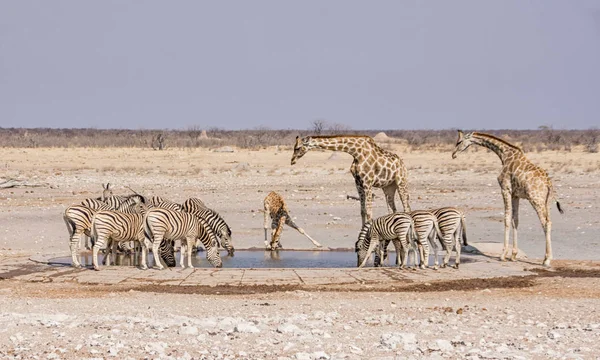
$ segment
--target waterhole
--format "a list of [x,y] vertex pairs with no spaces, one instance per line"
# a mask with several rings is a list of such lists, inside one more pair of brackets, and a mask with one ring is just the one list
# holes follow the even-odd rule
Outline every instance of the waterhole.
[[[224,268],[351,268],[357,266],[356,252],[350,250],[346,251],[341,250],[329,251],[306,251],[284,250],[273,251],[255,250],[236,250],[234,256],[228,256],[226,251],[220,252]],[[139,266],[140,254],[119,254],[112,256],[111,265],[122,266]],[[199,251],[192,259],[192,266],[202,268],[211,268],[204,251]],[[71,256],[50,259],[49,264],[58,266],[71,265]],[[92,266],[91,252],[80,253],[79,260],[83,266]],[[395,260],[395,254],[391,253],[387,266],[394,266]],[[465,263],[476,261],[470,257],[463,256],[460,262]],[[148,266],[152,267],[154,263],[154,258],[151,252],[148,257]],[[179,257],[179,252],[175,252],[176,266],[180,266]],[[100,264],[104,264],[104,255],[98,254]],[[372,259],[366,266],[373,266]],[[433,257],[430,257],[430,265],[433,265]],[[450,263],[454,263],[453,257]]]

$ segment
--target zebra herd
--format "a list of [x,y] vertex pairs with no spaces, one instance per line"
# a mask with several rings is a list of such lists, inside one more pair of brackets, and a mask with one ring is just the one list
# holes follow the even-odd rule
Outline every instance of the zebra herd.
[[417,266],[416,249],[418,249],[420,260],[419,268],[429,268],[429,262],[430,246],[434,251],[434,269],[438,269],[438,253],[437,238],[446,252],[442,265],[443,268],[448,265],[452,250],[456,250],[455,268],[459,268],[461,247],[467,245],[467,239],[464,213],[455,207],[444,207],[433,210],[419,210],[408,212],[395,212],[367,222],[361,228],[355,247],[357,255],[357,267],[363,267],[373,252],[375,252],[374,266],[380,266],[383,260],[387,259],[387,249],[391,241],[396,249],[396,264],[402,268],[407,267],[409,250],[413,249],[413,265]]
[[[164,269],[161,261],[170,268],[176,265],[174,241],[181,241],[180,266],[192,267],[192,256],[200,244],[205,248],[207,260],[215,267],[222,267],[219,247],[225,248],[233,256],[232,231],[222,217],[197,198],[191,198],[180,204],[157,196],[145,197],[137,193],[125,196],[113,195],[110,184],[105,184],[101,197],[85,200],[66,209],[63,217],[69,232],[69,242],[73,267],[81,267],[77,254],[82,236],[88,236],[91,246],[86,242],[86,248],[92,249],[92,262],[95,270],[99,270],[98,255],[100,250],[106,249],[105,265],[110,265],[111,256],[118,251],[131,252],[139,249],[141,254],[140,267],[147,270],[147,255],[151,249],[156,269]],[[396,249],[396,266],[407,268],[410,249],[413,254],[413,264],[423,269],[429,267],[429,256],[432,248],[434,255],[434,269],[438,269],[438,241],[446,253],[441,266],[447,267],[452,251],[456,251],[455,268],[459,268],[461,247],[467,245],[467,239],[464,213],[455,207],[444,207],[439,209],[392,213],[367,222],[361,227],[355,247],[358,267],[363,267],[371,255],[375,255],[374,266],[380,266],[387,258],[387,249],[391,241]]]
[[219,214],[205,205],[200,199],[191,198],[180,204],[155,196],[147,198],[139,194],[124,196],[113,195],[110,184],[105,184],[102,196],[94,199],[85,199],[82,203],[69,206],[65,211],[63,217],[69,232],[69,241],[73,267],[81,267],[77,254],[82,235],[89,237],[91,242],[93,268],[99,271],[98,254],[101,249],[107,249],[104,265],[110,265],[111,255],[118,251],[131,251],[139,247],[141,251],[141,269],[147,269],[146,257],[150,248],[153,252],[155,267],[162,270],[161,258],[168,266],[175,266],[174,243],[178,239],[182,243],[180,265],[184,267],[184,254],[187,254],[187,265],[192,268],[191,255],[199,243],[206,249],[207,259],[214,267],[221,267],[222,263],[218,249],[221,245],[231,256],[234,251],[231,229]]

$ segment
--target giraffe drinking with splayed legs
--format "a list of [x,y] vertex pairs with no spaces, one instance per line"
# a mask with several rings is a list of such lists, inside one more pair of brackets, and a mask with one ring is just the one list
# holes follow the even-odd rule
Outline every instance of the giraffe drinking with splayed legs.
[[309,136],[301,139],[297,136],[291,163],[293,165],[310,150],[314,148],[345,152],[355,157],[350,169],[355,181],[356,187],[360,197],[362,224],[372,219],[372,188],[382,188],[385,195],[388,207],[391,212],[396,212],[394,197],[397,190],[405,212],[410,212],[407,178],[408,172],[403,162],[398,155],[385,150],[378,146],[372,138],[367,136]]
[[493,151],[499,156],[503,166],[498,178],[504,203],[505,213],[505,219],[504,247],[500,260],[505,261],[508,251],[510,226],[512,222],[513,232],[513,246],[511,260],[515,261],[518,251],[517,235],[518,223],[519,199],[526,199],[530,201],[540,220],[546,236],[546,250],[543,265],[550,266],[552,258],[551,237],[550,201],[555,200],[559,211],[562,215],[563,211],[557,199],[550,179],[546,171],[535,165],[527,159],[522,149],[503,140],[488,134],[474,132],[465,134],[459,130],[456,146],[451,157],[456,159],[457,153],[464,151],[472,144],[483,146]]

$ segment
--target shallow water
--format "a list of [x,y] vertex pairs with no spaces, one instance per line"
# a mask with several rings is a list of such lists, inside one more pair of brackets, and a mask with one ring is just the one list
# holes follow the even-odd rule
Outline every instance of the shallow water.
[[[274,251],[252,250],[237,250],[232,258],[225,250],[220,253],[224,268],[351,268],[357,266],[357,259],[355,251],[305,251],[283,250]],[[140,254],[118,254],[111,259],[111,265],[124,266],[139,266]],[[206,253],[200,250],[192,259],[193,267],[208,268],[212,267],[206,259]],[[54,265],[71,265],[71,256],[50,259],[49,264]],[[79,258],[82,266],[92,266],[91,252],[81,253]],[[391,253],[387,266],[394,266],[395,260],[395,253]],[[154,263],[154,258],[151,252],[148,257],[148,266],[152,267]],[[463,256],[460,261],[464,263],[475,261],[473,259]],[[176,251],[176,262],[179,267],[180,253]],[[99,253],[99,263],[104,264],[104,256]],[[372,258],[366,266],[370,268],[373,264]],[[429,263],[433,266],[433,257],[430,257]],[[454,264],[453,257],[449,264]]]
[[[237,250],[233,257],[228,256],[226,251],[221,252],[221,257],[224,268],[337,268],[356,267],[356,254],[352,251],[298,251],[282,250],[271,252],[272,251],[249,250]],[[111,265],[124,266],[139,266],[139,254],[118,254],[112,258]],[[212,267],[206,258],[205,252],[198,252],[192,259],[193,267],[208,268]],[[60,258],[51,259],[49,263],[53,265],[71,265],[71,257],[62,257]],[[92,266],[92,260],[91,253],[81,254],[79,258],[82,266]],[[148,266],[154,266],[154,258],[150,252],[148,259]],[[99,261],[102,265],[104,260],[104,255],[99,255]],[[177,266],[179,266],[179,252],[176,252],[176,258]]]

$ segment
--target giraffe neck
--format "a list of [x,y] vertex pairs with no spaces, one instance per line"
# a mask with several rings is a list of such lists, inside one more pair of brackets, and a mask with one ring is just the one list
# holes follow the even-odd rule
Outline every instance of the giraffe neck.
[[491,135],[477,133],[473,133],[472,139],[475,144],[485,147],[497,154],[501,161],[503,165],[515,158],[523,155],[522,150],[519,148]]
[[310,146],[313,148],[317,148],[326,150],[339,151],[345,152],[351,155],[355,158],[360,157],[366,153],[370,148],[365,138],[361,137],[330,137],[312,136],[310,142]]

